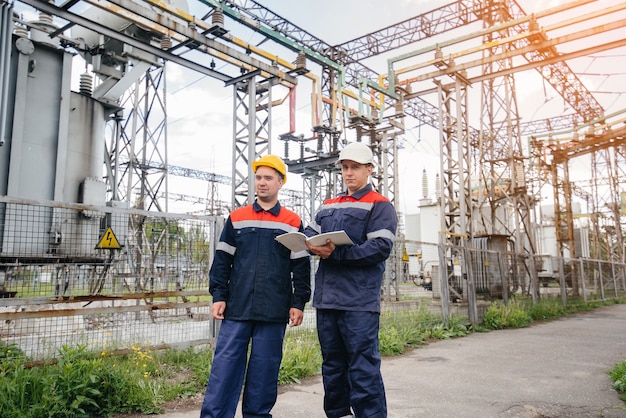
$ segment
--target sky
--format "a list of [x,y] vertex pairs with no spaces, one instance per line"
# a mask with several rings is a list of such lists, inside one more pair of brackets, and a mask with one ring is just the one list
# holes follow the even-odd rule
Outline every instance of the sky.
[[[232,172],[233,90],[222,82],[170,63],[167,67],[168,161],[172,165],[230,176]],[[385,2],[370,0],[318,0],[314,2],[296,2],[292,0],[257,0],[260,4],[331,45],[340,44],[445,5],[452,1],[414,0],[389,0]],[[422,171],[427,170],[429,181],[429,193],[434,193],[434,180],[439,167],[438,132],[427,126],[420,126],[417,121],[407,120],[405,133],[400,139],[402,147],[397,157],[399,165],[398,210],[407,214],[418,212],[418,203],[421,196]],[[569,65],[609,114],[626,109],[626,47],[568,61]],[[573,113],[563,100],[539,75],[536,69],[516,74],[516,83],[518,107],[522,122]],[[387,60],[405,53],[430,46],[442,41],[477,31],[481,28],[473,26],[464,28],[367,60],[362,63],[380,73],[387,73]],[[297,123],[295,135],[311,136],[311,122],[310,81],[300,78],[297,95]],[[235,36],[278,55],[282,58],[293,61],[295,54],[268,42],[262,43],[263,37],[243,28],[226,17],[225,25]],[[203,181],[170,176],[169,189],[171,193],[190,195],[203,199],[210,194],[210,185]],[[282,156],[283,143],[277,139],[279,134],[289,131],[287,105],[273,108],[272,131],[272,152]],[[554,0],[518,0],[518,4],[529,14],[570,2]],[[470,120],[474,127],[478,127],[481,86],[470,87]],[[614,0],[598,0],[594,5],[577,8],[570,13],[558,15],[560,20],[599,9],[598,4],[607,7],[621,2]],[[170,204],[170,211],[202,211],[202,205],[191,206],[179,202]],[[196,0],[187,0],[191,14],[202,15],[209,8]],[[290,175],[286,187],[295,190],[302,190],[301,180],[295,175]],[[556,47],[560,53],[567,52],[581,42],[594,43],[594,38]],[[230,202],[230,188],[220,187],[218,198]],[[626,32],[622,30],[603,35],[613,39],[626,38]],[[307,66],[316,76],[321,76],[321,68],[310,62]],[[554,17],[540,21],[542,27],[555,23]],[[460,44],[445,52],[450,53],[472,45]],[[573,172],[583,172],[575,169],[578,163],[585,169],[585,161],[573,162]],[[561,35],[561,30],[547,34],[552,38]],[[354,132],[345,132],[346,139],[352,140]],[[273,98],[278,98],[286,92],[278,90]],[[626,19],[626,13],[622,11],[619,16]]]

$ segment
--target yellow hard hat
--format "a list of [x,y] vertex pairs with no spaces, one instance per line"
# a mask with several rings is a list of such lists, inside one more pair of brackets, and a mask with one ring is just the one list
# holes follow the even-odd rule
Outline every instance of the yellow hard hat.
[[254,173],[256,173],[258,166],[265,166],[273,168],[281,174],[283,178],[283,182],[286,182],[286,178],[287,168],[285,164],[281,158],[275,155],[270,154],[262,157],[258,160],[252,163],[252,168]]

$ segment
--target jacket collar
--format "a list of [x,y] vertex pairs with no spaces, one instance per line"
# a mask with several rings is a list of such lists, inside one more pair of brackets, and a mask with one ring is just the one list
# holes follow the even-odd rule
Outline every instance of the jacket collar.
[[[275,206],[268,210],[272,215],[277,216],[280,212],[281,207],[280,202],[277,202]],[[264,210],[258,203],[256,199],[255,200],[253,204],[253,208],[255,212],[259,212]]]
[[[372,185],[368,183],[366,186],[351,195],[354,199],[359,200],[368,193],[373,190],[373,189]],[[347,192],[343,192],[339,194],[341,195],[339,196],[347,196]]]

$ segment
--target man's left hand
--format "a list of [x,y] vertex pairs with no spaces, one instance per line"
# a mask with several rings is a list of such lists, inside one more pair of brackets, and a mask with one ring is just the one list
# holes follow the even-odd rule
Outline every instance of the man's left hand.
[[330,240],[327,240],[325,245],[320,246],[316,246],[312,245],[308,242],[306,242],[307,247],[312,254],[317,255],[323,259],[328,259],[336,247]]

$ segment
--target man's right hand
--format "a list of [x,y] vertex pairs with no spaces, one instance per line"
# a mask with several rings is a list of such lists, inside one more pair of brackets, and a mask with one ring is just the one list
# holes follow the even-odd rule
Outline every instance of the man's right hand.
[[215,302],[212,304],[211,311],[212,317],[215,319],[224,319],[224,312],[226,308],[226,303],[225,301],[221,301],[219,302]]
[[315,246],[311,244],[307,240],[306,245],[307,247],[312,254],[320,256],[323,259],[327,259],[332,253],[336,247],[328,238],[325,245],[319,246]]

